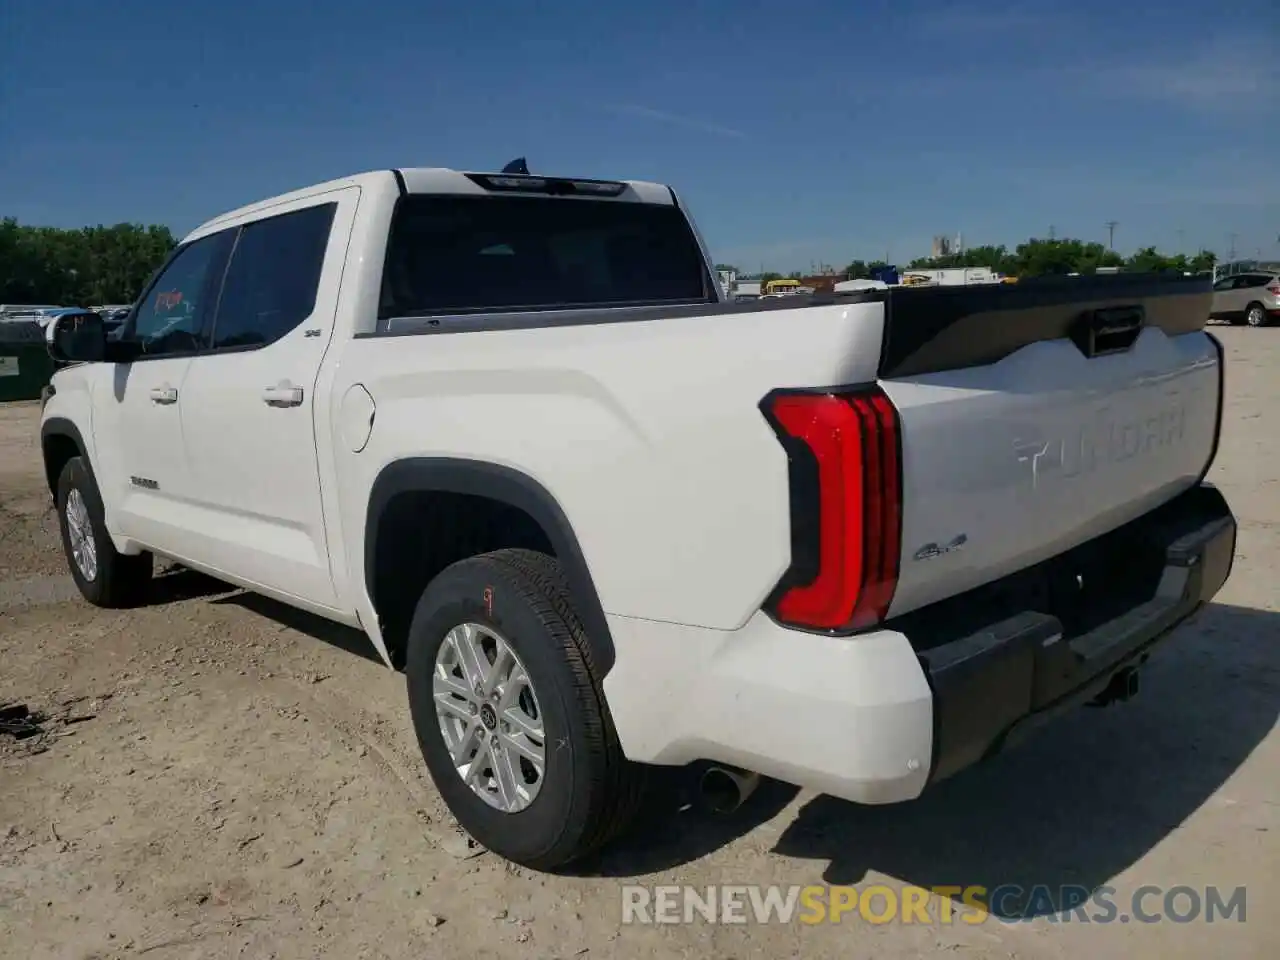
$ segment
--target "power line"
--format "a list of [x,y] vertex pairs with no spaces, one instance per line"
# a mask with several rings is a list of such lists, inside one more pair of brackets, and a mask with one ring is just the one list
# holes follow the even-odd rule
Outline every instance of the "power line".
[[1109,249],[1114,250],[1114,234],[1116,226],[1118,226],[1118,221],[1112,220],[1107,220],[1104,225],[1108,228],[1109,237],[1109,241],[1108,245]]

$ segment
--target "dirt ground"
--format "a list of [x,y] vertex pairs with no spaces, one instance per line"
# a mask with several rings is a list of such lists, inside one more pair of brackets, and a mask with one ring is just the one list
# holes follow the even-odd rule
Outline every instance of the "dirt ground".
[[[961,958],[1263,957],[1280,955],[1280,916],[1271,908],[1280,884],[1280,439],[1280,330],[1220,329],[1229,354],[1228,413],[1213,479],[1225,489],[1241,522],[1236,568],[1219,599],[1152,659],[1137,700],[1107,710],[1077,710],[1011,753],[949,781],[913,805],[865,809],[768,783],[737,816],[716,819],[684,808],[675,787],[655,792],[646,826],[571,877],[541,876],[465,850],[424,771],[410,729],[402,678],[376,663],[363,637],[184,571],[162,577],[154,605],[124,614],[95,610],[79,600],[65,571],[36,444],[38,404],[0,406],[0,704],[18,702],[47,714],[42,734],[20,741],[0,734],[0,955],[7,958],[175,958],[668,957],[918,957],[942,951]],[[1114,886],[1119,904],[1142,885],[1247,888],[1246,920],[1109,924],[1060,921],[1047,910],[1025,923],[842,924],[621,926],[621,886],[630,883],[1021,885]]]

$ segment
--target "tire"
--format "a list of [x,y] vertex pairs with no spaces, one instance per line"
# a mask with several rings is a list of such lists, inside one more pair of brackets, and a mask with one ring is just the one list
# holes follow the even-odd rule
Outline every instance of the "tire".
[[[557,560],[529,550],[506,549],[460,561],[447,568],[427,586],[416,608],[409,632],[406,671],[411,713],[420,748],[433,781],[459,824],[482,846],[512,862],[548,872],[594,852],[621,833],[633,821],[643,790],[643,769],[625,758],[603,695],[602,679]],[[521,684],[508,679],[498,697],[475,697],[464,704],[449,660],[466,641],[462,625],[471,624],[481,645],[505,643],[530,680],[528,700],[523,692],[505,708],[501,704]],[[508,805],[494,788],[484,790],[489,802],[465,782],[451,755],[444,727],[449,726],[454,742],[492,723],[500,753],[487,755],[481,778],[489,788],[498,786],[493,773],[502,758],[512,758],[523,782],[516,784],[517,802]],[[520,750],[536,750],[537,739],[524,737],[516,751],[501,717],[518,716],[510,728],[515,735],[532,714],[541,722],[543,757],[541,776]],[[437,673],[449,673],[447,723],[437,709]]]
[[[106,530],[102,501],[95,481],[82,456],[70,458],[63,468],[56,487],[56,499],[62,543],[71,575],[84,599],[95,606],[107,608],[123,608],[137,605],[144,600],[153,572],[152,554],[146,552],[131,556],[117,552]],[[87,544],[91,551],[91,559],[77,558],[76,542]]]
[[1248,326],[1255,327],[1261,327],[1267,325],[1268,318],[1264,307],[1259,303],[1253,303],[1247,306],[1245,320]]

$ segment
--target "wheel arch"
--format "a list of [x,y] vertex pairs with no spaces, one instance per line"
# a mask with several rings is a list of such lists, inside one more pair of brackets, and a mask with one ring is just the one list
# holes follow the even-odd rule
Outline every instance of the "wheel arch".
[[565,572],[572,600],[586,630],[593,657],[603,677],[614,664],[615,651],[607,620],[584,554],[566,514],[554,496],[538,481],[518,470],[489,462],[455,458],[415,457],[394,461],[381,468],[370,490],[364,529],[364,574],[366,591],[381,620],[385,613],[379,609],[378,580],[380,549],[388,549],[388,514],[393,502],[405,494],[448,494],[475,498],[518,511],[528,517],[538,528]]
[[88,449],[78,428],[71,420],[63,417],[51,417],[41,424],[41,449],[47,486],[51,494],[56,496],[58,478],[66,463],[75,456],[82,456],[92,476],[93,472],[89,457]]

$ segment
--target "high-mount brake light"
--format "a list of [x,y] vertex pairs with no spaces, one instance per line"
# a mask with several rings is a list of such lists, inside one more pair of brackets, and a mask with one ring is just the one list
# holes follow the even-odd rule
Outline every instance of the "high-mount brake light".
[[494,176],[486,178],[487,183],[492,189],[513,190],[525,190],[539,192],[545,190],[548,182],[542,178],[526,176]]
[[891,402],[879,387],[846,393],[778,392],[768,397],[762,406],[789,455],[793,562],[771,599],[771,613],[782,623],[804,628],[839,631],[861,629],[885,619],[897,584],[901,543],[902,495],[899,418]]
[[608,196],[615,196],[621,193],[626,186],[622,183],[603,181],[596,181],[576,180],[571,182],[576,192]]
[[467,174],[468,178],[483,188],[492,191],[545,194],[613,197],[625,192],[626,184],[621,182],[532,176],[523,174],[504,174]]

